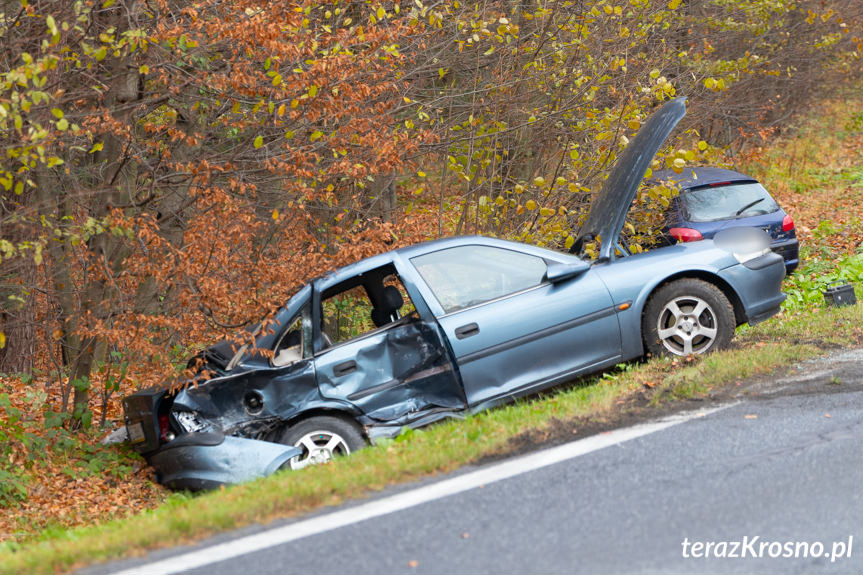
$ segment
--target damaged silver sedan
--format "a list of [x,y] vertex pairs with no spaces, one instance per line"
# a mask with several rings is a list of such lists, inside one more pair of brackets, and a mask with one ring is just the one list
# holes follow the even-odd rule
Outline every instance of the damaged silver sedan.
[[[271,328],[252,331],[253,343],[222,342],[203,353],[201,361],[210,378],[172,394],[166,388],[141,391],[124,399],[128,438],[156,469],[160,481],[174,488],[207,488],[269,474],[282,467],[297,469],[355,451],[376,438],[395,436],[403,426],[416,427],[486,409],[646,354],[701,354],[728,345],[737,325],[764,320],[777,312],[784,297],[780,290],[785,271],[782,257],[770,251],[767,238],[751,234],[676,245],[628,256],[617,241],[627,210],[657,149],[685,113],[684,101],[678,98],[656,111],[629,145],[602,189],[569,254],[486,237],[464,237],[438,240],[375,256],[314,280],[299,290],[271,321]],[[587,262],[579,256],[584,245],[602,237],[597,259]]]

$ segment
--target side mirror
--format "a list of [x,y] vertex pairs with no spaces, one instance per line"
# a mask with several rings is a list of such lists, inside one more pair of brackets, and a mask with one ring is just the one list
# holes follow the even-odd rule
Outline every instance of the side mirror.
[[577,262],[565,264],[557,263],[550,264],[547,269],[546,278],[552,284],[564,281],[578,276],[590,269],[590,265],[582,260]]

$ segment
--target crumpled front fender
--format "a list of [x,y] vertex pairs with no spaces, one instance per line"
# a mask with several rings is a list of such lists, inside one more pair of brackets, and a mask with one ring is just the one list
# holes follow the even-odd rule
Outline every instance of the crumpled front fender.
[[171,489],[203,490],[217,488],[223,485],[239,483],[274,473],[295,456],[301,455],[302,451],[295,447],[258,440],[227,436],[219,432],[202,432],[182,435],[146,457],[157,473],[157,480]]

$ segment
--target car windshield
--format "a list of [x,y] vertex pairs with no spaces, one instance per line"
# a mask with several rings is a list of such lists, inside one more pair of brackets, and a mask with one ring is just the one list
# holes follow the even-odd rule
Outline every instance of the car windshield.
[[776,212],[780,208],[763,186],[755,181],[746,183],[729,184],[697,189],[686,192],[680,194],[680,202],[684,218],[689,221],[696,222],[707,222],[766,214]]

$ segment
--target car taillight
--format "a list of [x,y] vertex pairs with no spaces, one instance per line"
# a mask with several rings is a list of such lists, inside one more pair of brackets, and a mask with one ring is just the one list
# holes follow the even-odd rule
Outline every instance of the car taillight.
[[790,215],[786,215],[783,219],[782,226],[782,231],[787,232],[793,230],[795,227],[794,221]]
[[167,442],[172,440],[174,435],[170,430],[168,415],[159,415],[158,420],[160,435],[160,439]]
[[680,242],[689,242],[702,240],[703,238],[702,234],[697,230],[689,228],[676,227],[669,230],[669,234]]

